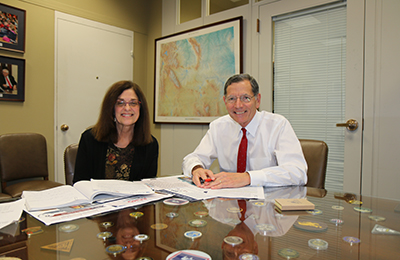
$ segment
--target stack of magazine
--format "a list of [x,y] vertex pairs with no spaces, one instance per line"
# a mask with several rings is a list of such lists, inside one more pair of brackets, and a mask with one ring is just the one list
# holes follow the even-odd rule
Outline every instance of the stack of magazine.
[[21,197],[25,198],[25,210],[31,215],[47,225],[63,222],[104,213],[117,210],[124,208],[140,205],[170,197],[173,195],[160,194],[156,193],[144,183],[118,180],[93,180],[89,181],[79,181],[72,186],[68,185],[60,186],[54,188],[41,191],[24,191]]

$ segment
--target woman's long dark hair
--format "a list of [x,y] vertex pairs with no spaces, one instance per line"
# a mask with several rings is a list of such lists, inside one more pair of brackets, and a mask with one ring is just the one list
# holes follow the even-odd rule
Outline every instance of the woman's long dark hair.
[[105,95],[103,100],[99,117],[97,123],[93,126],[92,132],[97,141],[117,143],[118,141],[118,134],[115,121],[114,122],[115,114],[115,105],[119,96],[127,89],[132,89],[135,93],[141,103],[140,106],[140,115],[135,125],[132,140],[133,145],[140,146],[148,144],[153,141],[150,130],[150,120],[148,107],[146,99],[142,91],[138,85],[130,81],[120,81],[115,83],[110,87]]

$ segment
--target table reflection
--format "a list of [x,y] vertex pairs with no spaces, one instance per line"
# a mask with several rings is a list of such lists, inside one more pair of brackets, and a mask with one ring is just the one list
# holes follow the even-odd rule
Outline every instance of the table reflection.
[[[301,259],[397,259],[400,252],[400,236],[373,232],[378,223],[383,230],[390,229],[400,231],[400,213],[397,209],[399,202],[345,193],[332,192],[304,187],[265,188],[265,200],[244,200],[215,198],[210,200],[192,202],[186,205],[174,206],[164,204],[162,201],[137,207],[48,226],[44,225],[32,217],[24,214],[26,219],[20,223],[14,236],[1,234],[0,245],[0,256],[15,256],[25,260],[46,259],[69,260],[74,259],[144,259],[163,260],[173,252],[190,249],[204,252],[211,256],[213,260],[230,259],[240,259],[239,256],[245,253],[258,255],[260,259],[282,259],[282,250],[291,250]],[[317,216],[305,212],[299,215],[280,214],[275,211],[274,202],[275,198],[306,198],[323,212]],[[323,222],[328,228],[317,232],[311,232],[305,229],[300,229],[296,226],[299,221]],[[44,247],[62,242],[74,240],[71,250],[45,250]],[[321,239],[330,244],[326,250],[317,250],[308,246],[311,239]],[[112,245],[120,245],[126,247],[124,251],[114,255],[105,250]],[[40,227],[43,232],[28,236],[20,230],[31,227]],[[362,206],[371,209],[373,213],[363,213],[355,210],[356,202],[362,202]],[[189,231],[201,232],[202,236],[193,239],[184,235]],[[362,242],[351,244],[345,241],[345,237],[358,238]],[[110,232],[110,236],[104,239],[97,235],[102,232]],[[331,219],[342,219],[342,223],[338,225],[333,224]],[[138,235],[146,235],[142,242],[134,237]],[[372,214],[385,220],[373,219]],[[226,239],[233,236],[240,239],[236,240]],[[67,225],[76,229],[65,229]],[[236,245],[234,241],[242,241]]]
[[108,246],[115,244],[124,246],[125,250],[121,253],[115,254],[108,254],[109,259],[120,259],[129,260],[136,259],[144,255],[145,250],[146,252],[147,241],[142,241],[135,239],[135,236],[142,234],[148,234],[150,224],[147,218],[142,217],[150,213],[149,209],[144,208],[140,210],[146,213],[136,214],[137,210],[133,208],[129,209],[122,210],[116,213],[103,216],[94,217],[93,220],[97,222],[99,227],[99,232],[111,232],[112,236],[104,240],[104,245],[105,251]]
[[279,198],[306,198],[306,187],[294,186],[296,187],[274,188],[265,189],[265,200],[251,200],[219,199],[214,199],[207,201],[203,201],[209,212],[209,216],[223,224],[233,227],[225,236],[236,236],[242,238],[243,242],[238,245],[233,245],[223,241],[221,246],[222,250],[223,259],[237,259],[242,254],[248,253],[258,255],[258,244],[254,237],[257,235],[275,237],[284,235],[292,226],[299,216],[284,216],[276,212],[274,208],[274,199]]
[[126,248],[125,252],[122,253],[121,256],[124,259],[135,259],[143,255],[145,248],[146,243],[140,242],[134,238],[134,237],[142,233],[138,230],[136,219],[130,216],[131,210],[124,210],[120,212],[119,211],[117,219],[116,243],[125,246]]

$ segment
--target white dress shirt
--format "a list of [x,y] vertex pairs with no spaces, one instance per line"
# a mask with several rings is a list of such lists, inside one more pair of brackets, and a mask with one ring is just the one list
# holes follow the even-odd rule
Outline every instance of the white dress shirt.
[[[258,110],[250,123],[246,126],[248,143],[246,169],[250,176],[252,186],[272,186],[305,185],[307,182],[307,165],[298,139],[288,120],[282,116],[265,111],[259,112]],[[208,170],[214,160],[218,159],[220,171],[229,172],[237,172],[237,157],[239,144],[242,137],[241,126],[228,115],[216,119],[210,123],[209,129],[194,152],[189,154],[184,158],[182,166],[184,175],[191,177],[191,172],[194,166],[200,165],[204,168]]]

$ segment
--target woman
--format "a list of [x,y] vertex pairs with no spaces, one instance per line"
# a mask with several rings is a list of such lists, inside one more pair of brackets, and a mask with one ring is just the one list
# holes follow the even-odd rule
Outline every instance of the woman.
[[158,152],[158,141],[150,134],[150,121],[147,103],[144,95],[138,85],[130,81],[120,81],[115,83],[110,87],[105,96],[102,105],[98,121],[94,127],[85,131],[82,135],[80,141],[76,161],[73,183],[81,180],[100,179],[119,179],[132,181],[155,177],[157,172]]

